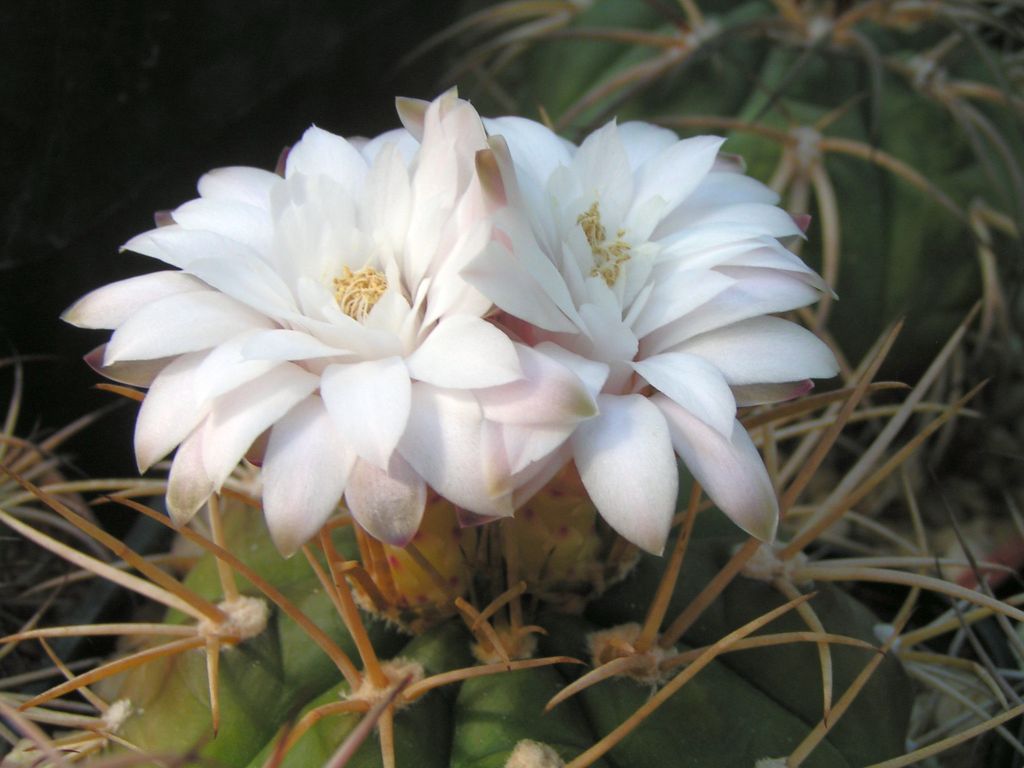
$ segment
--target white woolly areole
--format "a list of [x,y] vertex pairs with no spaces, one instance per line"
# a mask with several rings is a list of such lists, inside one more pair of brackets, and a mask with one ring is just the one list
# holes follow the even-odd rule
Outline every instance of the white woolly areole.
[[794,581],[793,573],[807,565],[807,556],[801,552],[789,559],[785,560],[779,558],[774,547],[769,544],[762,544],[746,564],[741,572],[748,578],[769,583],[781,577]]
[[754,768],[787,768],[788,763],[786,758],[762,758],[756,761]]
[[[380,664],[380,668],[387,680],[385,686],[378,686],[374,685],[369,675],[364,675],[361,683],[357,689],[344,698],[348,700],[356,700],[366,702],[372,705],[387,698],[398,684],[410,677],[410,683],[416,683],[423,679],[425,675],[424,667],[418,662],[409,659],[397,658]],[[401,697],[397,697],[394,703],[396,710],[408,703]]]
[[561,768],[566,764],[553,748],[545,744],[525,739],[518,742],[506,762],[504,768]]
[[129,699],[119,699],[110,704],[103,716],[103,729],[110,733],[117,733],[134,711],[134,708]]
[[200,623],[198,628],[200,635],[207,637],[228,637],[235,638],[240,642],[260,634],[266,627],[269,616],[269,609],[265,601],[259,598],[243,595],[220,603],[218,607],[226,614],[226,618],[219,622],[207,619]]
[[592,665],[596,668],[615,659],[625,657],[635,657],[646,662],[624,671],[620,675],[632,678],[638,682],[653,685],[663,683],[664,673],[660,664],[665,660],[677,654],[675,648],[663,648],[656,643],[650,648],[642,653],[637,651],[635,646],[642,630],[641,625],[637,623],[627,623],[618,626],[590,633],[586,638],[588,650],[591,656]]

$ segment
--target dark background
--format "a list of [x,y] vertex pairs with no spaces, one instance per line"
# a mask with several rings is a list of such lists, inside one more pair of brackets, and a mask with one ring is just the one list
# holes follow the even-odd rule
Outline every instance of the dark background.
[[[197,178],[209,168],[236,164],[273,168],[282,148],[298,139],[311,122],[342,135],[372,135],[398,125],[392,102],[396,94],[432,98],[440,89],[441,56],[434,52],[400,69],[400,59],[455,17],[457,3],[386,0],[191,2],[120,0],[95,3],[54,0],[0,0],[0,356],[45,356],[25,364],[26,396],[17,432],[23,437],[43,435],[90,411],[119,402],[119,397],[92,388],[101,379],[81,361],[82,355],[107,339],[109,332],[87,332],[67,326],[58,319],[60,312],[85,292],[110,281],[154,270],[158,262],[117,250],[129,237],[152,226],[152,214],[194,198]],[[134,473],[130,446],[136,406],[125,402],[65,448],[79,471],[94,477]],[[0,408],[5,408],[12,381],[11,367],[0,369]]]

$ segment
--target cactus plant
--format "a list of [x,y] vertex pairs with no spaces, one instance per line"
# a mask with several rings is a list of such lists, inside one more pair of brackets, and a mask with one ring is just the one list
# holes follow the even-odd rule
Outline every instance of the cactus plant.
[[[98,366],[128,384],[110,389],[137,400],[150,382],[148,412],[161,428],[139,428],[140,464],[153,464],[181,443],[167,479],[106,483],[102,500],[176,529],[175,551],[186,553],[177,572],[163,569],[105,532],[17,464],[4,464],[6,483],[125,561],[123,568],[66,545],[0,505],[0,521],[15,534],[149,601],[135,619],[115,624],[24,628],[2,639],[8,648],[61,636],[121,636],[123,645],[111,659],[79,674],[66,669],[67,681],[39,692],[0,697],[0,710],[20,739],[4,764],[57,764],[75,759],[254,766],[305,765],[603,766],[666,765],[909,765],[991,730],[1018,746],[1002,725],[1023,711],[988,697],[948,696],[982,724],[908,749],[912,693],[906,677],[939,684],[951,669],[1002,692],[1013,676],[926,643],[992,619],[1024,621],[1015,599],[1005,601],[942,577],[942,568],[967,561],[934,559],[921,523],[907,461],[929,438],[965,411],[977,390],[938,398],[935,386],[960,353],[974,314],[960,323],[902,402],[890,399],[899,385],[874,381],[899,332],[890,327],[850,366],[840,389],[781,404],[751,400],[736,429],[756,441],[782,535],[772,544],[776,518],[757,517],[748,537],[728,519],[746,520],[718,470],[709,472],[700,455],[679,451],[697,477],[710,477],[708,492],[686,470],[666,485],[683,501],[663,526],[630,528],[608,500],[608,483],[594,477],[587,445],[546,475],[524,476],[516,515],[487,522],[478,490],[431,472],[430,457],[406,446],[408,464],[367,467],[374,440],[346,433],[361,458],[354,460],[315,427],[321,403],[301,400],[317,388],[373,399],[320,366],[276,383],[300,393],[236,439],[215,480],[189,433],[221,427],[253,403],[252,389],[218,416],[195,407],[189,424],[177,424],[146,360],[180,354],[165,338],[147,339],[162,351],[133,359],[131,333],[116,334]],[[578,246],[592,255],[597,291],[614,288],[634,247],[624,229],[605,229],[596,203],[569,226]],[[333,283],[337,309],[363,324],[397,275],[390,265],[347,264]],[[559,403],[571,404],[551,432],[596,419],[594,401],[615,412],[613,397],[643,398],[666,380],[641,359],[633,369],[650,380],[634,392],[586,392],[562,372]],[[513,197],[506,164],[518,158],[491,140],[476,148],[475,169],[487,206]],[[317,441],[312,490],[271,469],[290,429]],[[226,285],[214,259],[197,258],[188,275],[144,281],[160,299]],[[511,387],[500,375],[452,384],[434,358],[408,362],[414,386]],[[558,12],[499,41],[514,45],[568,21],[579,5],[511,3],[504,10]],[[195,230],[209,210],[195,204],[178,210],[178,228],[133,241],[135,248],[166,259],[191,214]],[[107,293],[71,311],[84,324],[144,312],[151,293],[126,310]],[[402,514],[414,505],[393,486],[413,486],[410,474],[429,480],[412,521],[363,502],[383,487]],[[515,344],[537,342],[515,308],[494,300],[505,314],[488,314],[490,329],[514,330]],[[880,616],[837,585],[889,584]],[[549,373],[559,365],[489,336],[496,359],[512,348],[527,378],[531,364]],[[256,291],[230,319],[262,329],[265,296]],[[52,708],[81,698],[97,711],[89,717],[52,719]],[[913,616],[926,591],[954,602],[947,614]],[[191,376],[198,362],[188,349],[163,371]],[[306,187],[274,198],[277,209],[301,211]],[[237,173],[206,178],[209,199],[240,181]],[[801,132],[795,132],[786,183],[797,183]],[[373,156],[397,169],[401,143]],[[172,521],[139,496],[166,496]],[[658,36],[617,32],[601,34],[641,44]],[[406,119],[414,131],[425,107],[406,103]],[[309,168],[314,154],[303,147],[289,162]],[[388,208],[396,186],[373,187]],[[423,345],[443,319],[416,332]],[[515,422],[495,422],[512,444]],[[497,405],[521,408],[516,390]],[[738,5],[753,31],[766,26]],[[894,509],[910,522],[911,538],[903,534]],[[261,233],[254,229],[232,233],[256,243]],[[46,735],[46,723],[79,732]],[[420,400],[452,396],[420,388]],[[854,452],[836,456],[841,437]],[[707,37],[690,29],[687,46]],[[333,140],[311,131],[309,144]],[[970,562],[980,574],[995,566]],[[694,102],[719,96],[710,88]]]

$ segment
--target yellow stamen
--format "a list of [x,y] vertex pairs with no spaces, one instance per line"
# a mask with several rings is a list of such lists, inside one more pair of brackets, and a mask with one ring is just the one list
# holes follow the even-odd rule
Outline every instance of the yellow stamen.
[[333,279],[334,295],[341,310],[347,315],[358,321],[363,321],[389,286],[385,275],[368,265],[353,273],[349,266],[342,266],[342,276]]
[[601,222],[599,207],[599,203],[595,201],[588,210],[577,218],[577,222],[582,228],[593,255],[594,265],[590,272],[591,276],[600,276],[610,288],[616,283],[621,273],[622,265],[630,259],[630,245],[622,240],[626,231],[621,229],[616,232],[616,240],[607,242],[607,233]]

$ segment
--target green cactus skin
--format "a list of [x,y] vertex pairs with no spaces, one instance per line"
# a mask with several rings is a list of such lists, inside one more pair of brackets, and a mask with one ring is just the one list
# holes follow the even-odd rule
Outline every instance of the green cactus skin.
[[[144,750],[164,754],[184,753],[198,745],[200,755],[237,768],[259,768],[272,752],[283,726],[318,704],[341,700],[348,690],[336,669],[291,620],[273,609],[265,632],[221,654],[221,727],[215,737],[211,732],[205,657],[197,650],[128,671],[105,692],[111,697],[130,699],[136,711],[119,734]],[[813,643],[729,653],[703,671],[595,766],[618,768],[630,766],[736,766],[788,754],[821,718],[820,672]],[[649,698],[652,688],[629,679],[607,680],[545,713],[544,704],[587,666],[559,665],[479,677],[435,690],[395,712],[395,750],[397,766],[501,768],[519,741],[529,739],[548,744],[567,762],[600,739]],[[850,767],[901,754],[911,706],[907,684],[898,661],[886,660],[866,689],[806,765]],[[666,559],[644,556],[635,571],[588,607],[585,617],[548,612],[535,617],[549,634],[540,638],[540,653],[586,659],[586,634],[597,628],[642,620]],[[238,553],[299,605],[354,658],[356,651],[305,559],[281,560],[261,529],[241,516],[227,527]],[[458,619],[451,619],[408,640],[380,622],[363,617],[379,656],[418,661],[427,675],[473,665],[471,637]],[[708,644],[784,600],[767,585],[739,577],[688,632],[681,647]],[[716,573],[738,539],[707,534],[692,541],[668,616],[672,616]],[[331,715],[312,727],[284,758],[286,768],[323,764],[358,723],[360,715]],[[861,605],[837,589],[823,587],[812,603],[828,630],[870,640],[876,619]],[[871,651],[833,646],[837,697],[871,657]],[[185,583],[212,599],[220,597],[214,559],[205,555],[193,569]],[[382,765],[375,736],[365,742],[349,766]],[[790,614],[764,631],[805,628]],[[351,554],[351,533],[342,528],[335,545]],[[241,591],[255,595],[255,590],[242,580]],[[707,513],[713,529],[717,513]]]

